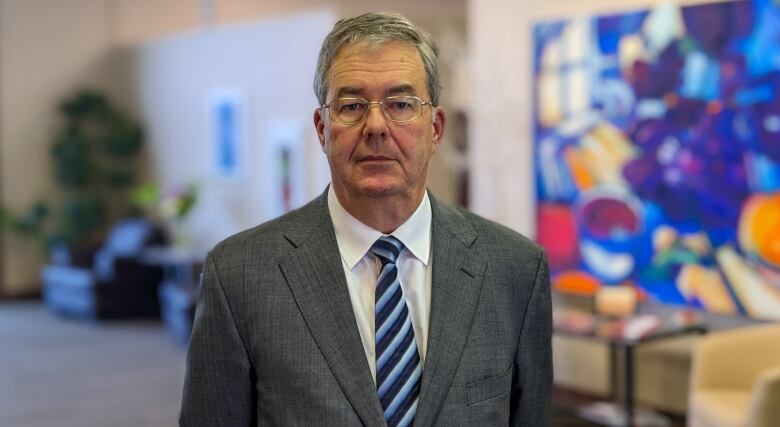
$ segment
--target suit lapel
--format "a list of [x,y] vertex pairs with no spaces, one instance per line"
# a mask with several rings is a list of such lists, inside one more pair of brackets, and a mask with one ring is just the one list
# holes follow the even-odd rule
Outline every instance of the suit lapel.
[[384,425],[382,410],[376,395],[376,391],[357,327],[334,231],[327,209],[326,198],[324,194],[315,201],[313,209],[303,208],[300,217],[284,236],[296,247],[291,254],[281,261],[280,265],[298,306],[335,377],[353,407],[365,425]]
[[447,394],[454,376],[473,320],[479,297],[486,265],[481,256],[470,248],[476,237],[476,232],[471,225],[458,211],[440,204],[431,198],[433,216],[432,239],[433,262],[431,310],[426,360],[424,366],[419,405],[414,425],[420,426],[433,424]]

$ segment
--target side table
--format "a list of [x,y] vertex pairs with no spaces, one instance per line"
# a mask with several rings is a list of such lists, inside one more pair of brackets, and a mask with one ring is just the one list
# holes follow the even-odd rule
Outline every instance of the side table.
[[160,312],[164,323],[175,341],[184,345],[188,343],[192,328],[195,310],[200,292],[198,279],[202,269],[205,258],[205,253],[189,249],[165,246],[151,247],[144,251],[142,258],[144,263],[161,267],[163,271],[163,279],[160,285],[158,294],[160,305]]
[[601,404],[598,409],[607,410],[604,416],[596,417],[591,413],[588,418],[601,418],[597,420],[611,426],[629,426],[642,425],[637,416],[634,397],[634,349],[644,343],[691,333],[705,333],[706,329],[698,313],[690,310],[680,310],[671,315],[648,312],[623,318],[608,318],[580,311],[556,308],[553,315],[554,321],[554,333],[575,338],[594,340],[608,344],[610,348],[610,363],[613,374],[613,395],[616,384],[614,374],[618,356],[618,349],[622,349],[624,354],[623,375],[625,395],[622,410],[609,410],[614,407]]

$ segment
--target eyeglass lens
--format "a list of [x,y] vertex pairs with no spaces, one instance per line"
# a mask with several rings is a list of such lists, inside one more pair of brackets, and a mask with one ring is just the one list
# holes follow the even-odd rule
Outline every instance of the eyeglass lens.
[[340,98],[333,101],[330,105],[330,111],[331,119],[338,122],[346,124],[356,123],[362,121],[367,114],[371,104],[380,104],[385,115],[391,120],[397,122],[402,122],[414,120],[420,116],[422,111],[422,103],[419,98],[411,96],[401,96],[399,97],[389,97],[377,102],[373,102],[360,98]]

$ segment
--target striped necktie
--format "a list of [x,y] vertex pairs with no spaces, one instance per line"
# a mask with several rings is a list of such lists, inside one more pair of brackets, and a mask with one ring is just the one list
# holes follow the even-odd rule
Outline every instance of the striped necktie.
[[390,427],[411,425],[415,416],[421,380],[422,366],[407,305],[399,281],[396,261],[403,247],[402,243],[393,236],[383,236],[375,242],[371,249],[381,262],[382,266],[377,282],[375,297],[376,365],[377,393],[384,412],[384,417]]

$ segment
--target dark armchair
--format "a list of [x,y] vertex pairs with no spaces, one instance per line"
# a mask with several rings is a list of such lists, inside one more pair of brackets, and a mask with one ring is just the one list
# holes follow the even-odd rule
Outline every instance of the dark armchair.
[[142,262],[143,251],[149,246],[163,244],[165,240],[161,230],[143,219],[129,219],[119,222],[111,231],[103,246],[93,251],[88,250],[74,251],[65,247],[55,248],[52,254],[52,263],[42,268],[43,296],[49,308],[60,314],[76,317],[98,319],[143,316],[155,316],[159,314],[157,290],[162,278],[162,269]]

